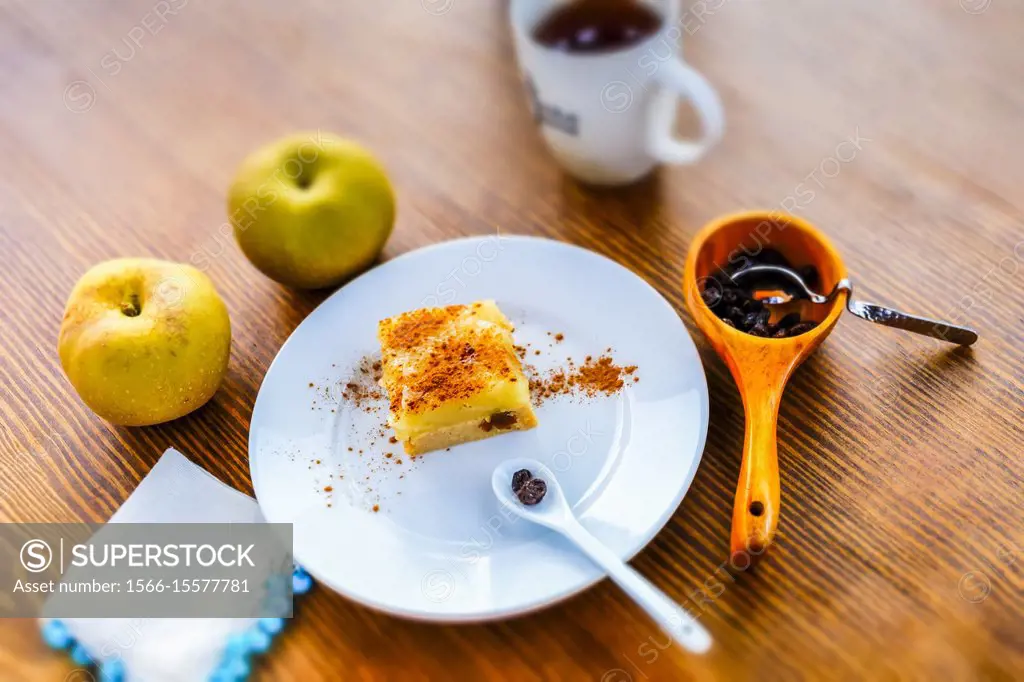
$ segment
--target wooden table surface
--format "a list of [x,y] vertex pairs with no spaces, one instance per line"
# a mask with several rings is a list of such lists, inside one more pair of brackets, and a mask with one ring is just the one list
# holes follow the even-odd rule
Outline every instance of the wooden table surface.
[[[494,231],[548,236],[603,252],[646,278],[674,305],[699,344],[708,376],[712,415],[706,451],[691,490],[663,532],[632,563],[675,599],[696,605],[718,646],[701,659],[669,646],[650,621],[610,583],[535,615],[494,624],[456,627],[407,622],[373,612],[320,588],[305,602],[258,677],[275,680],[698,680],[881,679],[1006,680],[1024,676],[1022,429],[1024,302],[1023,6],[1010,0],[762,0],[704,0],[690,9],[684,53],[720,90],[729,119],[726,140],[698,167],[666,169],[634,187],[598,193],[567,179],[547,156],[523,102],[502,3],[455,0],[381,2],[290,0],[44,2],[9,0],[0,4],[0,520],[106,520],[169,445],[224,480],[249,493],[247,429],[258,386],[272,358],[293,329],[327,294],[290,292],[259,275],[224,233],[226,187],[240,159],[254,147],[295,129],[326,129],[361,139],[383,159],[398,190],[399,218],[384,258],[453,237]],[[778,543],[756,570],[730,570],[726,551],[743,431],[742,409],[732,380],[684,309],[679,281],[688,244],[701,225],[718,214],[748,207],[776,208],[787,199],[835,240],[864,298],[975,323],[983,338],[970,352],[845,318],[822,348],[795,374],[782,405],[779,437],[783,509]],[[187,261],[199,252],[210,256],[209,274],[227,301],[234,333],[228,376],[212,402],[187,418],[152,428],[117,428],[89,413],[61,373],[55,347],[64,301],[77,277],[102,258],[145,255]],[[31,620],[0,623],[0,679],[63,679],[71,664],[40,644]]]

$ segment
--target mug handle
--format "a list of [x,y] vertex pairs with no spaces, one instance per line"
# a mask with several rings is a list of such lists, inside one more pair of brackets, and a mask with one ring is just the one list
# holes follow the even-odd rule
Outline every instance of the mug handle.
[[[724,116],[721,101],[709,82],[699,72],[677,59],[673,58],[659,64],[652,78],[661,89],[654,96],[649,113],[647,143],[649,153],[662,162],[673,164],[691,164],[697,161],[720,140],[724,132]],[[687,99],[700,118],[702,137],[697,140],[681,140],[674,137],[673,130],[678,97]]]

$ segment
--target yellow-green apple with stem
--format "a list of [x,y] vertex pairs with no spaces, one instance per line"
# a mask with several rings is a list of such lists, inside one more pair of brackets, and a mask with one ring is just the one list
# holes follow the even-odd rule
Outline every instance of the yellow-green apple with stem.
[[208,277],[193,266],[153,259],[117,259],[98,264],[85,273],[72,290],[65,309],[58,342],[60,360],[68,378],[84,402],[101,417],[118,425],[141,426],[165,422],[186,415],[207,402],[220,386],[228,364],[231,333],[227,308]]
[[395,218],[395,196],[384,169],[369,151],[355,142],[333,135],[316,132],[291,135],[258,149],[243,161],[229,190],[228,209],[235,236],[243,252],[256,268],[275,281],[298,288],[311,289],[335,286],[370,266],[375,261],[391,233]]

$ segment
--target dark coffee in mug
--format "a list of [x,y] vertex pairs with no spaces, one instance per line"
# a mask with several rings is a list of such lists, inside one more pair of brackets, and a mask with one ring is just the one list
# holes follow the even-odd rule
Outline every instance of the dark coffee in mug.
[[[636,181],[661,163],[692,164],[702,157],[721,137],[725,126],[721,104],[712,86],[680,57],[682,37],[679,0],[578,0],[568,5],[564,0],[509,0],[509,20],[527,98],[540,132],[558,162],[577,179],[590,184],[619,185]],[[680,99],[689,102],[701,121],[701,134],[695,139],[678,139],[675,134],[675,117]],[[649,59],[655,68],[644,68]]]
[[577,0],[555,9],[537,24],[533,32],[533,39],[544,47],[570,53],[594,53],[615,51],[627,48],[642,42],[657,32],[662,24],[662,17],[649,6],[636,0]]

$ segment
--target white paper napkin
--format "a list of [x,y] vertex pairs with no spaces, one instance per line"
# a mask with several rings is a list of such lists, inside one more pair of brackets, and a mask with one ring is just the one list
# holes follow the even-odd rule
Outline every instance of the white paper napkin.
[[[253,628],[254,619],[142,619],[134,618],[86,619],[62,619],[71,634],[97,662],[119,657],[124,666],[127,682],[201,682],[209,679],[223,658],[229,637]],[[173,449],[168,449],[109,522],[120,523],[265,523],[255,500],[226,485]]]

